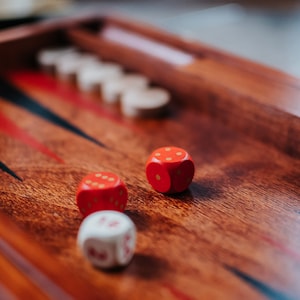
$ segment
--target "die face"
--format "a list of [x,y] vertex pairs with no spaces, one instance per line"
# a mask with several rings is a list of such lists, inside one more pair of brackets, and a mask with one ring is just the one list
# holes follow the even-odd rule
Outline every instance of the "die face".
[[81,191],[83,192],[78,192],[77,195],[76,199],[77,205],[79,209],[83,216],[86,216],[90,214],[99,210],[99,199],[98,195],[96,191]]
[[117,187],[113,189],[109,196],[108,207],[107,209],[114,210],[122,212],[124,211],[127,202],[128,196],[128,192],[124,184],[122,183]]
[[91,264],[97,267],[104,268],[108,268],[112,267],[116,265],[116,260],[115,258],[116,256],[114,244],[110,242],[105,242],[98,239],[90,239],[86,240],[82,247],[84,256],[91,262]]
[[134,252],[136,240],[136,232],[135,228],[131,228],[118,240],[118,244],[116,248],[117,252],[117,260],[119,265],[124,265],[128,264],[131,259],[132,259]]
[[148,181],[156,191],[163,193],[167,193],[171,188],[171,179],[168,170],[159,162],[154,162],[150,161],[152,162],[147,163],[146,170],[146,176]]
[[174,170],[172,172],[172,191],[175,192],[182,192],[187,189],[190,184],[191,184],[194,174],[194,165],[192,161],[190,160],[185,160]]
[[162,147],[157,149],[152,153],[150,157],[156,158],[159,161],[166,164],[170,164],[179,163],[187,159],[189,155],[188,154],[185,150],[177,147],[173,147],[170,146],[166,147]]
[[114,188],[102,190],[101,189],[95,190],[85,190],[78,192],[76,199],[78,208],[84,217],[88,216],[90,214],[98,211],[107,210],[114,210],[122,212],[125,209],[128,197],[128,193],[126,188],[123,184],[119,186]]
[[89,216],[89,223],[87,223],[88,228],[93,228],[93,231],[90,231],[90,236],[108,240],[117,238],[125,234],[132,226],[132,222],[126,215],[119,212],[113,211],[104,211],[100,212],[97,212]]
[[121,182],[120,178],[115,174],[110,172],[98,172],[96,173],[92,173],[83,178],[81,182],[80,181],[79,189],[82,190],[90,190],[107,189],[112,188],[118,186]]
[[85,257],[94,265],[103,268],[108,268],[118,266],[122,266],[128,264],[134,253],[136,234],[136,229],[134,223],[125,214],[114,211],[100,211],[92,214],[85,218],[80,227],[77,238],[77,242]]
[[163,147],[154,151],[150,156],[147,162],[146,167],[146,175],[149,182],[156,191],[164,193],[176,193],[181,192],[187,189],[193,178],[194,174],[194,164],[190,155],[183,149],[176,147]]
[[109,172],[100,172],[98,173],[93,173],[83,178],[79,185],[76,196],[76,202],[78,207],[80,211],[84,217],[94,212],[102,210],[109,210],[124,211],[127,203],[128,197],[128,193],[127,189],[125,185],[120,179],[117,175]]

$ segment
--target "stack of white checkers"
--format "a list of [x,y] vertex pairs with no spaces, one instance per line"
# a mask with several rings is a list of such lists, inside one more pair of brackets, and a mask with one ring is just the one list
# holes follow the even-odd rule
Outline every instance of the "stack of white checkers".
[[111,104],[120,104],[122,114],[129,117],[140,117],[144,118],[161,116],[164,113],[170,102],[170,95],[168,91],[162,88],[155,87],[151,87],[149,79],[142,74],[134,73],[127,73],[123,70],[122,66],[116,63],[102,61],[98,56],[87,53],[83,53],[74,48],[56,48],[54,49],[43,49],[37,54],[37,59],[42,69],[56,75],[59,79],[64,81],[75,82],[78,88],[81,92],[98,94],[104,102]]

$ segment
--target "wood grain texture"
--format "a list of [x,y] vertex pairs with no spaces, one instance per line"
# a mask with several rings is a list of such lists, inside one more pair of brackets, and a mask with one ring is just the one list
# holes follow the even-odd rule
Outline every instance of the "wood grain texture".
[[97,299],[96,295],[90,288],[87,283],[80,280],[70,272],[66,270],[65,266],[57,261],[53,256],[41,249],[39,245],[35,242],[15,225],[11,220],[1,213],[0,224],[0,264],[1,268],[0,279],[0,291],[1,299],[72,299],[76,296],[76,299]]
[[[150,77],[153,81],[163,85],[174,92],[178,98],[186,105],[191,105],[203,112],[219,119],[226,124],[246,134],[276,147],[292,156],[299,157],[300,153],[300,139],[297,133],[300,128],[299,120],[300,114],[300,88],[299,81],[286,76],[286,80],[280,80],[283,75],[266,68],[256,68],[256,65],[250,62],[243,62],[233,60],[233,64],[228,62],[230,58],[198,55],[194,48],[190,49],[189,44],[181,48],[191,54],[196,55],[193,63],[179,67],[134,49],[130,44],[126,45],[125,37],[121,43],[109,40],[107,36],[102,37],[84,29],[71,29],[67,31],[71,40],[87,50],[99,53],[102,57],[120,62],[129,69],[136,69]],[[178,48],[178,43],[174,42],[169,44],[164,41],[159,32],[151,32],[150,39]],[[131,26],[133,33],[142,33]],[[198,45],[198,52],[201,52],[202,47]]]
[[[141,54],[139,63],[133,59],[137,53],[96,38],[92,32],[77,28],[65,34],[75,43],[111,59],[118,56],[125,66],[148,74],[154,81],[170,88],[173,95],[173,103],[166,118],[135,120],[124,118],[116,107],[108,106],[94,96],[82,95],[88,106],[72,95],[79,92],[74,85],[60,84],[55,78],[47,77],[37,71],[23,69],[29,67],[29,63],[19,64],[23,71],[10,72],[8,79],[32,99],[106,145],[102,147],[4,99],[0,99],[1,113],[61,158],[65,163],[61,163],[0,130],[0,160],[20,177],[22,181],[0,171],[0,209],[52,255],[52,259],[42,259],[39,255],[33,255],[34,244],[27,248],[16,248],[18,252],[28,256],[37,268],[51,268],[57,262],[64,265],[79,280],[84,281],[99,298],[114,299],[298,299],[300,295],[300,236],[300,199],[298,146],[286,143],[297,143],[299,136],[299,119],[296,113],[284,111],[261,98],[249,86],[272,82],[277,89],[281,85],[296,92],[289,76],[286,81],[274,75],[256,77],[227,64],[221,69],[222,61],[197,59],[196,64],[180,68],[168,65]],[[123,269],[105,272],[92,267],[83,258],[76,246],[76,235],[82,219],[75,204],[75,192],[82,177],[93,171],[108,171],[117,173],[129,188],[129,202],[125,212],[136,224],[138,231],[136,253],[130,265]],[[165,145],[172,145],[184,148],[193,156],[196,168],[195,177],[188,191],[178,195],[168,196],[154,192],[146,181],[145,162],[154,149]],[[0,291],[17,293],[17,287],[10,282],[14,278],[27,284],[26,278],[18,279],[20,274],[12,270],[9,278],[0,276]],[[294,123],[295,137],[273,136],[280,130],[276,120],[283,126],[290,126],[290,117]],[[72,279],[62,275],[54,281],[63,288],[71,285]],[[23,237],[18,232],[15,239],[6,232],[4,239],[16,244]],[[31,80],[30,73],[47,81],[48,88]],[[189,95],[179,88],[190,81],[194,90]],[[0,265],[9,268],[9,262],[4,259],[0,241]],[[257,133],[267,136],[268,130],[271,137],[266,144]],[[29,293],[37,298],[40,292],[32,288]],[[211,77],[217,70],[221,71],[219,79]],[[6,228],[0,219],[0,232]],[[243,83],[237,87],[232,87],[235,81]],[[209,101],[204,96],[213,93]],[[226,78],[227,69],[233,72]],[[233,116],[239,117],[239,125]],[[292,150],[286,151],[288,144]],[[27,55],[32,58],[34,53]]]

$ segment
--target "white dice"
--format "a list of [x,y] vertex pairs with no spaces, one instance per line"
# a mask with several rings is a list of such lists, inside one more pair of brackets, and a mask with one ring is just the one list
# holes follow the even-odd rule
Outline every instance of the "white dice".
[[134,253],[136,238],[136,227],[129,217],[122,213],[115,211],[106,210],[93,213],[85,218],[80,226],[77,238],[77,243],[83,254],[94,266],[102,268],[111,268],[119,266],[124,266],[128,264],[132,258]]

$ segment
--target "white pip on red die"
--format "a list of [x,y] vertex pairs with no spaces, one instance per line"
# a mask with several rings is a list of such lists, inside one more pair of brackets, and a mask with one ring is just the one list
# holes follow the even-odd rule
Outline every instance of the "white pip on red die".
[[148,181],[156,191],[163,193],[177,193],[186,190],[192,181],[194,174],[195,169],[193,160],[187,151],[181,148],[171,146],[159,148],[152,152],[147,161],[146,166],[146,176]]
[[83,178],[80,183],[77,190],[76,197],[76,202],[78,207],[80,211],[84,217],[94,212],[104,210],[115,210],[120,212],[124,211],[127,203],[128,197],[128,192],[126,187],[122,180],[116,174],[109,172],[99,172],[95,173],[92,173]]
[[83,254],[90,262],[94,266],[102,268],[110,268],[127,265],[131,260],[134,254],[136,239],[136,227],[129,217],[122,213],[115,211],[102,211],[100,212],[96,212],[86,217],[80,226],[77,238],[77,243]]

